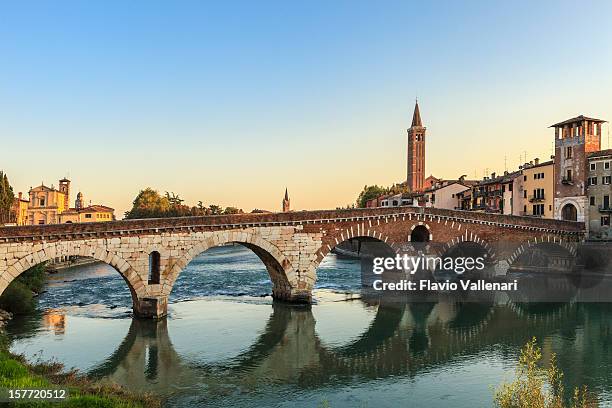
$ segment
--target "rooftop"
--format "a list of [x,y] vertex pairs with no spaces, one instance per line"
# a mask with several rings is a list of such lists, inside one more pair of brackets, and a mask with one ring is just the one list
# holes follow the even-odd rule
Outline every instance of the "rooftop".
[[587,117],[583,115],[579,115],[579,116],[569,119],[552,125],[549,127],[562,127],[569,124],[577,123],[585,121],[589,121],[597,123],[603,123],[607,122],[607,121],[600,119],[595,118]]
[[588,158],[595,158],[599,157],[612,156],[612,149],[605,149],[607,150],[602,150],[590,153],[588,156]]

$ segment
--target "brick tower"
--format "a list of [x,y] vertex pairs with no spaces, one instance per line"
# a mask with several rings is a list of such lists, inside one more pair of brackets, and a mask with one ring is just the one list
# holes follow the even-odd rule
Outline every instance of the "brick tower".
[[407,130],[408,134],[407,165],[407,185],[410,190],[414,192],[423,190],[424,186],[425,172],[425,140],[426,128],[422,126],[422,122],[419,109],[418,101],[416,100],[411,127]]
[[555,218],[576,221],[587,222],[588,209],[587,196],[587,154],[601,150],[601,126],[605,120],[580,116],[552,125],[555,130],[555,156],[554,160],[555,184],[554,210]]

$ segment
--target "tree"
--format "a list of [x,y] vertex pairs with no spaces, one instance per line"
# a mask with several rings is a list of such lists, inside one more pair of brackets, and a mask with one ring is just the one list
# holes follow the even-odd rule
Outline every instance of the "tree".
[[4,172],[0,171],[0,224],[4,224],[10,222],[10,215],[15,199],[13,190],[10,184],[7,176]]
[[167,197],[162,197],[157,191],[148,187],[143,190],[142,189],[134,200],[132,209],[125,214],[125,219],[152,218],[158,218],[168,216],[170,208],[170,203]]
[[212,215],[221,215],[223,212],[223,210],[221,206],[213,204],[212,204],[210,205],[209,206],[209,214]]
[[235,207],[226,207],[222,214],[224,214],[228,215],[229,214],[239,214],[243,213],[243,210]]
[[369,186],[366,185],[362,191],[359,195],[357,201],[357,206],[361,208],[365,208],[368,201],[386,194],[389,190],[385,188],[381,187],[377,185]]

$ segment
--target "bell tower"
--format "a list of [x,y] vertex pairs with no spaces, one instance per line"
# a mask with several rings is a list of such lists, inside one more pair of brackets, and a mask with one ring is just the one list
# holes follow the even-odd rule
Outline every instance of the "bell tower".
[[282,203],[282,212],[289,212],[290,210],[290,201],[287,188],[286,189],[285,194]]
[[425,173],[425,142],[426,128],[422,126],[422,122],[418,102],[416,100],[411,127],[407,130],[408,134],[407,165],[407,186],[411,192],[421,191],[424,187]]

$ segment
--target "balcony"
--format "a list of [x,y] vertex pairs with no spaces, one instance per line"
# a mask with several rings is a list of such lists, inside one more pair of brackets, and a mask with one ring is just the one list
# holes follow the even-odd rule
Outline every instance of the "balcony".
[[538,202],[545,201],[545,197],[543,195],[541,196],[537,195],[535,196],[530,196],[529,198],[529,202]]
[[612,207],[603,205],[598,206],[599,212],[606,213],[612,213]]
[[574,184],[572,179],[571,178],[563,177],[561,181],[563,183],[561,184],[568,185],[572,185]]

